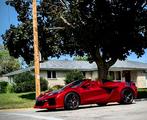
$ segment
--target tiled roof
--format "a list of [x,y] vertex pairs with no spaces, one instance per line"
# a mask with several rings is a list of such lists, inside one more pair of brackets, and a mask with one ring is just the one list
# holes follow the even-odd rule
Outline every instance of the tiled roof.
[[3,77],[6,77],[11,76],[25,72],[30,71],[34,69],[34,67],[29,67],[29,68],[17,70],[18,71],[11,72],[3,75]]
[[147,70],[147,63],[138,62],[134,61],[119,61],[119,60],[112,66],[111,66],[110,70],[114,70],[117,69],[124,70],[122,69],[127,70],[137,70],[135,69]]
[[92,69],[96,69],[97,67],[95,63],[90,64],[88,61],[75,61],[61,60],[50,60],[52,61],[48,61],[40,64],[40,68],[43,69],[58,70],[76,70],[74,69],[83,70],[81,71],[86,70],[88,71]]
[[[92,71],[97,70],[97,67],[95,63],[90,64],[88,61],[77,61],[61,60],[49,60],[51,61],[47,61],[43,63],[40,63],[40,70],[75,70],[77,69],[81,71]],[[128,70],[136,70],[138,69],[143,70],[147,70],[147,63],[144,63],[132,61],[120,61],[118,60],[113,66],[112,65],[110,69],[111,71]],[[34,67],[29,67],[29,68],[16,71],[3,75],[6,76],[10,76],[21,73],[26,71],[30,71],[34,69]]]

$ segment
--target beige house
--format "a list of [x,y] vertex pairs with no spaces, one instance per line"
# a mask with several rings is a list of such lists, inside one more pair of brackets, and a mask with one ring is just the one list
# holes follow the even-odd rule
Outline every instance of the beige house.
[[[51,60],[40,64],[40,76],[48,80],[49,84],[49,86],[60,85],[58,84],[64,85],[64,80],[67,72],[71,71],[72,70],[77,70],[82,71],[85,77],[86,78],[94,80],[98,78],[97,69],[97,67],[95,63],[90,64],[88,61],[72,61],[64,60],[66,61],[60,60]],[[147,88],[147,64],[145,63],[130,61],[117,61],[109,70],[109,77],[114,80],[121,81],[134,81],[136,84],[138,88]],[[10,82],[11,81],[14,75],[27,71],[33,72],[31,73],[34,74],[34,67],[28,67],[30,68],[20,70],[3,75],[6,77],[9,77]]]

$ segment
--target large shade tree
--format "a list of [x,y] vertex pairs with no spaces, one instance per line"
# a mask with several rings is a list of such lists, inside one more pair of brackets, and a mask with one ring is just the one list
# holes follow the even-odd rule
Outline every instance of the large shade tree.
[[18,59],[13,58],[15,57],[10,56],[8,50],[4,49],[4,48],[1,44],[0,46],[0,76],[4,75],[2,74],[8,74],[6,73],[12,72],[16,70],[20,69],[20,65]]
[[[139,57],[143,55],[144,51],[147,47],[147,0],[41,0],[38,4],[38,28],[39,36],[39,49],[43,59],[46,60],[48,56],[54,56],[58,57],[63,54],[77,55],[81,56],[85,55],[88,56],[88,61],[96,63],[98,67],[99,79],[106,79],[109,68],[115,63],[117,59],[125,60],[130,53],[133,52]],[[18,26],[11,25],[9,31],[8,29],[4,35],[3,34],[4,44],[9,50],[11,55],[15,57],[21,56],[25,59],[28,64],[33,58],[33,46],[32,17],[32,13],[31,1],[23,0],[12,0],[7,2],[7,4],[15,8],[18,14],[18,18],[19,22]]]

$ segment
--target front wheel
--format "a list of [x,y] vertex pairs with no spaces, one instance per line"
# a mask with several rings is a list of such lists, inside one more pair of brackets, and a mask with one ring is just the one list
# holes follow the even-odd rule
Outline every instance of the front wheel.
[[71,110],[76,109],[78,108],[80,99],[78,95],[79,94],[77,94],[73,92],[70,92],[72,93],[68,93],[65,97],[64,104],[65,109]]
[[121,102],[119,103],[124,104],[131,104],[133,102],[134,98],[133,91],[129,89],[124,89],[121,94]]

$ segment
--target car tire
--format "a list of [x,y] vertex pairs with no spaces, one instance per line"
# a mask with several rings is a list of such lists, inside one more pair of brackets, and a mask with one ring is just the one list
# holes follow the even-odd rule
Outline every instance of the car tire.
[[133,103],[134,97],[133,91],[130,89],[124,89],[121,93],[121,99],[120,103],[123,104],[129,104]]
[[64,103],[64,108],[68,110],[73,110],[78,108],[80,103],[80,100],[79,95],[73,92],[70,93],[69,93],[65,96]]

